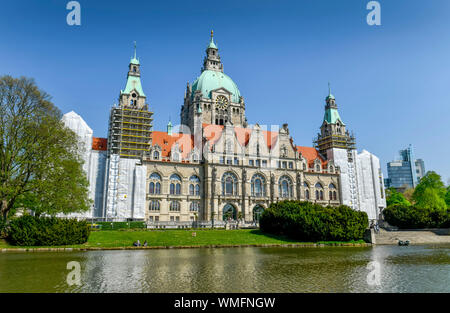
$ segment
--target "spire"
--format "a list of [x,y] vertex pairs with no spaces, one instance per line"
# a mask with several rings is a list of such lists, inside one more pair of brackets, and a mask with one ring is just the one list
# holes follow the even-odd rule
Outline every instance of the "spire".
[[132,64],[138,65],[140,64],[139,61],[136,56],[136,41],[134,41],[134,55],[130,62]]
[[333,94],[331,92],[330,82],[328,82],[328,95],[326,99],[328,101],[330,99],[336,100],[335,99],[335,98]]
[[214,49],[218,49],[214,42],[213,36],[214,34],[212,29],[211,31],[211,35],[210,42],[208,48],[208,49],[210,48]]
[[169,117],[169,121],[167,125],[167,133],[168,135],[172,136],[172,125],[170,115]]

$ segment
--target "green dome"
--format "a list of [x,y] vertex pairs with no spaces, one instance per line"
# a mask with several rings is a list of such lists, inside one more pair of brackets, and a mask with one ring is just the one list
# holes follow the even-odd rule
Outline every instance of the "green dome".
[[219,88],[223,88],[227,90],[232,93],[231,100],[235,103],[239,103],[240,95],[239,90],[237,86],[230,77],[225,74],[221,72],[209,70],[202,71],[202,73],[192,85],[192,98],[197,90],[199,90],[202,92],[203,97],[211,99],[211,91]]

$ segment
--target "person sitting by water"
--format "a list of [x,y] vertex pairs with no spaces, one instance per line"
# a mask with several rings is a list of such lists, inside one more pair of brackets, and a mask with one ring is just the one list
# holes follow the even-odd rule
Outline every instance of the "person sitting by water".
[[146,240],[145,241],[143,245],[145,247],[147,247],[148,244]]
[[138,244],[139,243],[135,242],[134,241],[133,246],[138,246]]

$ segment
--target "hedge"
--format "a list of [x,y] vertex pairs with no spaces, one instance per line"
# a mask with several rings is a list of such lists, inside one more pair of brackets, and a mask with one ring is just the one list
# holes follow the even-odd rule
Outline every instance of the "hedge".
[[347,206],[343,205],[336,207],[327,206],[326,207],[308,202],[294,201],[282,201],[277,203],[273,203],[269,208],[264,211],[260,219],[260,228],[263,232],[278,235],[283,235],[295,240],[306,241],[344,241],[359,240],[364,237],[364,233],[368,226],[368,218],[365,212],[356,211]]
[[101,230],[114,230],[126,228],[146,228],[147,226],[145,222],[139,221],[136,221],[132,222],[98,222],[94,224],[102,225],[101,226]]
[[420,208],[413,206],[408,206],[397,204],[398,205],[393,205],[383,210],[384,219],[391,225],[398,227],[401,229],[410,229],[433,228],[450,228],[450,209],[438,209]]
[[90,229],[86,221],[78,221],[75,219],[64,219],[52,217],[35,217],[27,215],[11,220],[8,226],[8,234],[7,239],[10,244],[21,246],[56,246],[80,244],[87,242],[90,233]]

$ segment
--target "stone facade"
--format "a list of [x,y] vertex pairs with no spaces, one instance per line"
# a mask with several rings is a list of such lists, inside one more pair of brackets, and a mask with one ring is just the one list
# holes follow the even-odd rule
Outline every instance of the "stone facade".
[[[339,191],[339,169],[335,167],[333,162],[326,162],[316,153],[310,153],[316,149],[294,146],[286,124],[281,130],[263,133],[258,125],[245,129],[231,126],[221,127],[214,124],[202,128],[202,136],[205,141],[206,150],[200,161],[195,161],[190,150],[195,151],[194,140],[195,134],[190,142],[178,134],[172,134],[176,139],[179,135],[179,142],[171,143],[171,147],[182,146],[180,159],[174,161],[173,154],[169,153],[165,156],[160,153],[161,149],[156,144],[149,155],[143,159],[147,169],[147,207],[149,208],[147,218],[152,221],[187,221],[232,218],[237,219],[241,218],[249,222],[257,219],[258,215],[273,202],[286,199],[311,201],[326,205],[337,205],[341,203]],[[208,127],[213,128],[216,133],[211,139],[205,134],[211,131]],[[167,134],[154,132],[154,141]],[[249,136],[241,141],[239,135]],[[180,183],[179,192],[176,185]],[[267,144],[268,137],[272,141]],[[231,211],[227,217],[227,210]],[[303,150],[307,156],[302,155]],[[159,182],[158,191],[156,186]]]
[[[245,103],[236,84],[224,73],[217,47],[211,36],[201,74],[192,85],[188,83],[180,113],[181,125],[173,131],[172,122],[168,124],[166,132],[151,130],[152,113],[149,109],[141,83],[140,64],[135,55],[130,62],[126,88],[120,93],[119,107],[129,111],[141,111],[145,114],[128,118],[140,118],[140,121],[120,119],[120,123],[110,123],[108,146],[103,195],[105,209],[101,218],[124,219],[144,219],[151,223],[160,222],[188,223],[195,221],[220,221],[232,219],[254,222],[271,203],[287,199],[307,201],[334,206],[345,204],[367,212],[370,219],[377,219],[385,204],[382,176],[378,158],[366,151],[360,154],[356,152],[354,136],[350,135],[338,112],[334,96],[330,93],[326,98],[325,113],[315,147],[305,147],[295,145],[287,124],[267,126],[247,123]],[[126,121],[134,130],[149,133],[145,136],[125,131],[114,139],[115,129],[124,130],[131,127],[121,127]],[[124,140],[124,135],[133,138],[144,138],[139,147],[130,146],[131,139]],[[136,153],[122,154],[123,147]]]

